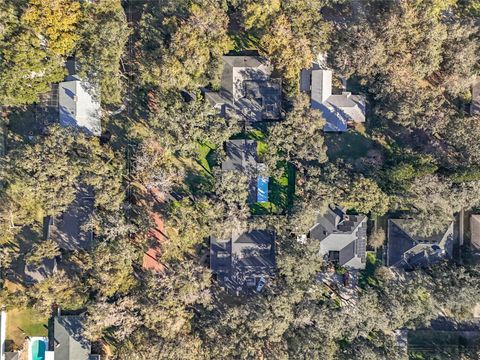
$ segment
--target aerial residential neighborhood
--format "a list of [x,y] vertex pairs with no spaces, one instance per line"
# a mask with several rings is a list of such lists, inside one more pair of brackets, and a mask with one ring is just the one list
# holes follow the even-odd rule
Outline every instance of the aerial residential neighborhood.
[[287,360],[480,360],[480,6],[477,0],[9,0],[0,0],[0,360]]

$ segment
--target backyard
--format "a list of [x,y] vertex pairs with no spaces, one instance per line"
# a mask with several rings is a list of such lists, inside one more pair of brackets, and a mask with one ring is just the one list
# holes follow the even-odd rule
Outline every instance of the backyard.
[[338,159],[353,160],[367,156],[368,151],[374,148],[375,142],[370,139],[363,133],[361,131],[352,129],[344,133],[336,134],[338,133],[329,133],[325,134],[325,141],[328,149],[327,152],[329,158],[334,161]]
[[30,307],[29,309],[13,309],[7,312],[7,322],[6,337],[8,349],[17,349],[21,348],[26,336],[39,336],[46,337],[48,333],[48,316],[39,313]]

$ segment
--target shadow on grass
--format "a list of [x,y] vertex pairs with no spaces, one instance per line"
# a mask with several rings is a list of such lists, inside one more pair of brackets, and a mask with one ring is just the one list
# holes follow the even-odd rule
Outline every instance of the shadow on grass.
[[295,168],[290,164],[283,164],[281,165],[284,169],[284,174],[278,178],[271,177],[269,180],[269,202],[255,203],[250,206],[252,215],[257,215],[280,214],[286,212],[293,204],[295,177]]
[[375,148],[375,142],[365,136],[356,130],[351,130],[344,133],[331,133],[325,134],[325,140],[327,147],[327,154],[330,160],[334,161],[341,158],[347,160],[351,160],[353,161],[359,158],[366,156],[369,150]]
[[360,272],[359,283],[360,288],[365,288],[368,286],[379,286],[379,281],[375,277],[375,272],[378,267],[382,265],[381,256],[378,255],[382,253],[378,249],[377,252],[367,252],[366,259],[366,268]]

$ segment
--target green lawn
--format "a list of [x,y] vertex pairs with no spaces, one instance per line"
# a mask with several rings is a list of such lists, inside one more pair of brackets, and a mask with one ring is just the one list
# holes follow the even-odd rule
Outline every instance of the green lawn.
[[367,252],[366,259],[366,266],[365,270],[361,271],[359,281],[359,285],[364,289],[367,285],[374,286],[378,285],[378,281],[374,276],[376,268],[382,265],[381,259],[378,258],[374,252]]
[[255,50],[258,49],[259,39],[254,36],[250,34],[245,33],[241,32],[243,33],[239,33],[231,35],[230,36],[230,37],[233,43],[233,51]]
[[245,133],[243,132],[234,135],[230,138],[233,139],[243,139],[256,140],[257,142],[257,154],[260,160],[261,160],[262,156],[267,152],[267,145],[265,141],[266,137],[265,133],[262,130],[258,129],[252,129]]
[[293,201],[294,190],[295,174],[294,167],[288,164],[287,165],[283,165],[285,170],[283,175],[278,178],[271,177],[269,180],[269,202],[261,203],[255,203],[251,205],[251,210],[253,215],[277,214],[285,211],[292,205]]
[[39,313],[33,309],[14,309],[7,312],[7,324],[6,339],[13,342],[18,349],[23,343],[26,336],[48,336],[48,315]]
[[216,146],[212,144],[208,143],[202,143],[200,144],[199,144],[197,153],[198,155],[198,160],[203,169],[209,174],[211,175],[211,168],[214,164],[214,160],[213,157]]

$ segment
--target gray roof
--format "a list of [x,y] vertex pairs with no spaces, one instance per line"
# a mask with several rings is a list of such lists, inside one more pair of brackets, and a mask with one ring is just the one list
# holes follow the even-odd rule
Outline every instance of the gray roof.
[[93,189],[88,186],[80,186],[77,190],[77,194],[75,200],[70,204],[65,212],[55,218],[51,218],[47,225],[49,228],[47,232],[47,237],[56,242],[60,248],[67,250],[90,249],[93,242],[93,233],[82,229],[93,212],[94,208],[94,198]]
[[225,240],[220,240],[212,237],[210,241],[210,266],[213,273],[217,275],[217,279],[221,284],[229,289],[237,290],[240,287],[244,287],[248,278],[256,279],[270,277],[274,276],[275,268],[275,235],[273,231],[265,230],[253,230],[251,231],[233,235],[231,239]]
[[55,258],[50,259],[45,259],[39,264],[25,264],[23,277],[26,284],[32,285],[36,283],[40,282],[51,276],[56,272],[57,268],[57,262]]
[[389,219],[388,224],[387,266],[391,266],[407,268],[425,267],[443,258],[448,258],[452,256],[453,248],[453,222],[446,226],[446,230],[441,232],[436,233],[429,237],[423,237],[417,236],[409,232],[405,226],[412,219]]
[[237,140],[228,140],[225,144],[225,148],[227,156],[226,160],[222,164],[222,170],[233,170],[237,171],[246,172],[256,171],[257,167],[257,143],[255,140],[239,139]]
[[[224,56],[223,59],[224,66],[221,78],[221,88],[216,97],[210,90],[205,92],[206,99],[215,106],[221,108],[222,115],[232,112],[237,115],[243,117],[248,121],[252,122],[277,119],[280,117],[281,99],[281,80],[271,78],[272,67],[265,58],[258,56]],[[230,112],[222,107],[228,106]]]
[[324,131],[331,132],[343,132],[347,130],[347,123],[351,121],[356,122],[365,122],[365,97],[361,95],[353,95],[349,92],[344,92],[338,95],[332,94],[332,77],[333,75],[331,70],[315,69],[314,70],[304,71],[301,76],[301,87],[305,92],[307,79],[305,78],[310,74],[311,84],[310,90],[311,94],[311,102],[312,108],[321,110],[326,122],[324,127]]
[[225,147],[227,156],[226,160],[222,162],[222,170],[227,171],[240,171],[248,176],[248,202],[252,203],[256,201],[257,193],[257,180],[259,172],[260,163],[258,163],[257,148],[257,143],[255,140],[240,139],[236,140],[229,140],[225,143]]
[[366,241],[367,217],[363,215],[347,215],[340,206],[330,205],[325,214],[320,215],[317,220],[317,224],[310,229],[310,237],[320,241],[320,255],[328,258],[330,252],[338,252],[338,265],[357,269],[361,269],[365,267],[366,259]]
[[59,111],[60,125],[67,127],[71,127],[83,131],[88,134],[99,136],[101,135],[101,124],[100,103],[95,99],[94,90],[90,84],[81,80],[76,76],[68,75],[64,82],[60,83],[58,88],[59,96]]
[[480,251],[480,215],[476,214],[470,216],[470,225],[471,243],[473,250],[478,251]]
[[20,359],[19,354],[19,352],[15,352],[17,351],[13,352],[6,352],[4,353],[5,357],[4,359],[7,360],[18,360]]
[[82,334],[83,330],[83,324],[82,326],[83,316],[56,316],[54,322],[54,360],[89,360],[89,356],[91,349],[90,342],[84,338]]
[[480,113],[480,77],[477,77],[476,81],[475,82],[472,87],[472,99],[470,109],[470,113],[472,116],[475,115],[479,115]]
[[253,267],[265,269],[270,269],[274,267],[275,263],[274,241],[275,237],[273,231],[259,230],[254,230],[252,231],[243,233],[232,240],[232,252],[233,262],[237,261],[236,266],[243,267]]

